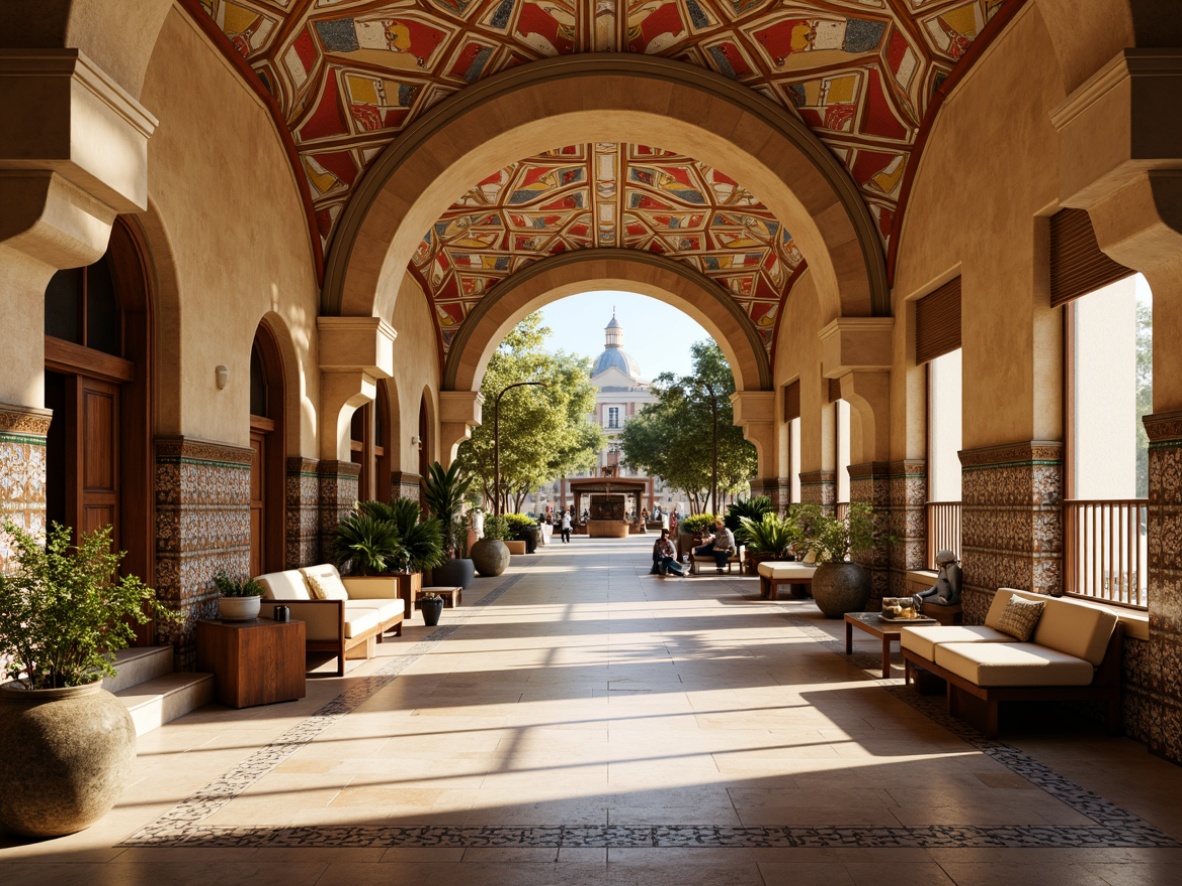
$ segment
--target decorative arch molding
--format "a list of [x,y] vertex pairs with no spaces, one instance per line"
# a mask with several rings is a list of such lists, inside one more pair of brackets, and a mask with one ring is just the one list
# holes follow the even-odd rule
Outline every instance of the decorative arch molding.
[[328,261],[322,297],[322,314],[390,316],[401,278],[425,231],[457,197],[492,171],[535,153],[582,140],[649,144],[688,155],[725,173],[753,193],[790,231],[816,276],[818,290],[829,317],[890,315],[885,258],[869,212],[847,170],[799,119],[764,97],[724,77],[668,59],[608,53],[592,53],[540,61],[514,68],[471,86],[424,115],[374,162],[339,222]]
[[625,289],[649,295],[680,309],[709,331],[723,350],[734,372],[737,391],[771,390],[772,374],[768,355],[751,320],[724,290],[677,260],[629,249],[593,249],[563,254],[531,264],[492,290],[466,318],[450,348],[443,374],[443,390],[478,390],[489,359],[507,332],[525,316],[544,305],[570,295],[597,289]]

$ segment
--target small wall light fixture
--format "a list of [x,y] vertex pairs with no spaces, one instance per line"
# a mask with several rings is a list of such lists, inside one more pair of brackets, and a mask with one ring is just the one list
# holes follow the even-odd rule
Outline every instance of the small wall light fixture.
[[411,445],[420,449],[422,448],[422,439],[416,435],[412,435],[411,440]]
[[215,369],[215,378],[217,389],[220,390],[224,390],[228,382],[229,374],[228,368],[224,365],[218,365]]

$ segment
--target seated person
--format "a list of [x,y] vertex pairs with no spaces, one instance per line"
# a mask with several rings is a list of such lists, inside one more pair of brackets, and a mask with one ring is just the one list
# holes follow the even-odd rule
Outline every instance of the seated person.
[[666,575],[670,572],[681,577],[686,577],[685,568],[676,560],[676,550],[669,536],[669,530],[662,529],[661,534],[654,544],[653,551],[653,568],[651,574]]
[[727,528],[722,518],[715,518],[715,533],[707,537],[704,544],[694,549],[694,557],[701,557],[714,556],[718,573],[725,573],[729,557],[736,549],[736,544],[733,533]]
[[962,572],[954,551],[942,550],[936,556],[938,571],[936,583],[932,588],[914,595],[913,597],[918,609],[922,610],[923,603],[928,601],[940,604],[952,605],[960,603]]

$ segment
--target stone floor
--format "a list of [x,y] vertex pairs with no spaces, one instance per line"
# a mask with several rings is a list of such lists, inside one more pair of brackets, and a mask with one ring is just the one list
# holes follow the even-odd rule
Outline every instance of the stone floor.
[[134,782],[114,812],[82,834],[36,844],[0,837],[0,884],[368,884],[793,884],[907,884],[1120,886],[1182,884],[1182,768],[1148,755],[1143,745],[1108,737],[1063,713],[1003,725],[1003,740],[987,741],[905,687],[897,657],[894,679],[882,681],[878,641],[861,634],[852,661],[844,655],[841,623],[824,620],[809,601],[760,602],[755,580],[726,575],[663,579],[647,576],[649,538],[597,541],[579,538],[515,560],[506,576],[478,581],[459,610],[445,610],[439,629],[424,628],[418,615],[400,638],[337,679],[333,662],[317,662],[306,700],[239,711],[210,706],[141,738]]

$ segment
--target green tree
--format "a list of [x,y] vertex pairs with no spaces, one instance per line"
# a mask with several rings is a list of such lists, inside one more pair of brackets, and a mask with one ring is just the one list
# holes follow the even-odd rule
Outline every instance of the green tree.
[[596,390],[590,381],[590,361],[563,352],[548,353],[544,344],[550,332],[537,312],[526,317],[507,336],[491,358],[480,388],[485,398],[483,422],[459,448],[459,464],[482,487],[486,501],[494,500],[494,423],[497,395],[511,384],[524,381],[543,381],[544,387],[525,386],[506,393],[500,403],[500,460],[502,512],[517,512],[528,494],[560,476],[593,467],[604,442],[602,431],[589,418],[594,411]]
[[735,392],[733,374],[720,348],[712,340],[692,344],[693,373],[685,377],[663,372],[654,381],[652,390],[658,401],[644,407],[639,414],[625,425],[621,437],[625,460],[629,466],[664,479],[667,484],[686,493],[694,513],[701,512],[709,499],[714,475],[714,436],[717,421],[717,474],[718,496],[736,493],[745,487],[757,469],[757,457],[754,447],[743,438],[742,430],[734,425],[730,396]]

